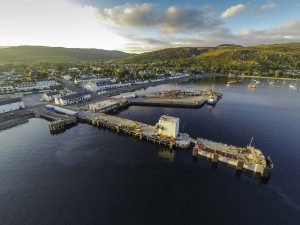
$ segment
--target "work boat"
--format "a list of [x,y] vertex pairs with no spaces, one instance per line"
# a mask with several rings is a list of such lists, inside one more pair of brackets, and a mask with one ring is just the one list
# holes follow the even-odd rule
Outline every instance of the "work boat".
[[213,95],[210,95],[207,100],[207,104],[210,105],[215,105],[218,101],[219,100],[217,96]]
[[214,92],[214,84],[213,87],[210,91],[210,95],[208,96],[207,103],[209,105],[215,105],[219,100],[222,96],[222,92],[216,93],[218,92]]

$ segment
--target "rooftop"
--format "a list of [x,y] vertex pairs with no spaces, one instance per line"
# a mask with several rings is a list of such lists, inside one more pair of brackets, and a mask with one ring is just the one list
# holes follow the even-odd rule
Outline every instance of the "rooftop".
[[50,92],[46,93],[47,96],[51,96],[58,95],[61,93],[57,91],[52,91],[54,92]]
[[23,100],[20,98],[13,98],[9,99],[5,98],[6,99],[0,99],[0,105],[5,105],[15,103],[17,102],[21,102]]
[[160,117],[160,121],[161,120],[168,122],[175,123],[179,122],[179,118],[173,117],[166,115],[164,115]]
[[77,98],[82,97],[91,93],[87,92],[78,92],[80,93],[75,93],[67,95],[61,97],[62,100],[68,100]]

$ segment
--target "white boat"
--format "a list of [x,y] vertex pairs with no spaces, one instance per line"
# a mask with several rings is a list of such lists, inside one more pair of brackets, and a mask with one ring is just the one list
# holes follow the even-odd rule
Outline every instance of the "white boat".
[[297,89],[295,85],[294,84],[290,84],[289,87],[289,88],[293,89]]

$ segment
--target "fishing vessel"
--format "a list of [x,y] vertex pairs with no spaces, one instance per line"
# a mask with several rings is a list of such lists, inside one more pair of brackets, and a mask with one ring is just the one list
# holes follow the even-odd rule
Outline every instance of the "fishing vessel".
[[238,147],[205,139],[201,138],[197,138],[196,144],[193,150],[193,154],[194,156],[198,155],[206,157],[210,159],[215,162],[219,161],[230,165],[235,167],[239,170],[245,169],[251,171],[258,173],[263,177],[269,177],[273,168],[273,163],[270,157],[265,157],[262,152],[262,151],[252,146],[253,137],[250,143],[247,147]]

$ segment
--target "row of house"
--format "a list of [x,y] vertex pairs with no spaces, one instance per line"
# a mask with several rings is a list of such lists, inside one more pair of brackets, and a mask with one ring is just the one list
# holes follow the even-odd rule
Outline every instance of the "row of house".
[[90,81],[86,83],[82,86],[82,87],[87,90],[92,92],[108,90],[117,88],[126,87],[130,86],[134,84],[133,82],[127,82],[123,83],[121,82],[117,83],[107,82],[94,82]]
[[66,95],[54,98],[55,104],[60,105],[66,105],[75,104],[83,102],[88,101],[91,99],[91,94],[88,92],[79,92],[77,93],[73,93]]
[[117,88],[126,87],[134,85],[138,85],[142,84],[153,83],[159,82],[167,80],[171,80],[180,78],[189,77],[190,75],[186,73],[187,74],[177,74],[173,76],[165,77],[161,77],[156,79],[144,80],[136,80],[122,83],[122,82],[117,83],[116,80],[114,80],[110,78],[103,79],[102,77],[102,80],[91,79],[88,81],[82,84],[82,87],[87,90],[92,92],[108,90]]
[[13,68],[13,70],[6,72],[2,72],[0,75],[0,81],[17,81],[17,80],[19,81],[24,79],[24,76],[20,73],[16,72]]
[[0,86],[0,92],[11,92],[24,91],[43,90],[50,89],[51,86],[54,86],[59,84],[56,80],[52,79],[37,79],[39,80],[23,82],[19,83],[14,86],[10,85],[6,86]]
[[101,78],[96,78],[80,79],[76,79],[75,78],[74,83],[81,85],[84,84],[88,82],[93,82],[97,83],[100,82],[98,83],[105,82],[109,82],[113,83],[117,81],[117,78],[103,77]]

